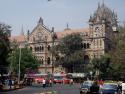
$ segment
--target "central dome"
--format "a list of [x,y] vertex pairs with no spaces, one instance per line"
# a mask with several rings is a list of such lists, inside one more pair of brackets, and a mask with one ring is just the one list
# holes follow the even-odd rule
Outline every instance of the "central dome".
[[117,14],[113,13],[115,12],[110,10],[112,9],[108,8],[104,3],[100,6],[100,4],[98,4],[98,7],[96,11],[94,12],[93,16],[90,17],[89,21],[92,22],[97,23],[98,22],[102,22],[102,20],[108,21],[109,22],[113,24],[117,19]]

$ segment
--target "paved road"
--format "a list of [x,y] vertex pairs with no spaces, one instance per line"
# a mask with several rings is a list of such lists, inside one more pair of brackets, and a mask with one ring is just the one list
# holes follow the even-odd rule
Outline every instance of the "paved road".
[[39,94],[43,92],[56,91],[57,91],[57,94],[79,94],[79,84],[71,85],[73,86],[67,85],[57,84],[52,87],[49,87],[43,88],[40,86],[36,86],[28,87],[21,89],[7,92],[1,93],[0,94]]

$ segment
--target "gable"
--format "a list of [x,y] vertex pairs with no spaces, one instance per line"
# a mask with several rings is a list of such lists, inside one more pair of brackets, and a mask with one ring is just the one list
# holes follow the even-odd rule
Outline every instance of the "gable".
[[43,25],[37,25],[30,34],[29,37],[29,41],[32,42],[36,42],[34,41],[39,42],[46,41],[51,39],[51,33],[49,29]]

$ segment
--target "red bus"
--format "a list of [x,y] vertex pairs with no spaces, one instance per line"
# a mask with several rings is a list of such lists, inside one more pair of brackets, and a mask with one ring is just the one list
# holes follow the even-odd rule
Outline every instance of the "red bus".
[[70,82],[70,78],[68,78],[67,74],[66,74],[56,73],[58,74],[53,74],[54,80],[53,78],[53,83],[56,83],[54,84],[58,83],[69,84]]

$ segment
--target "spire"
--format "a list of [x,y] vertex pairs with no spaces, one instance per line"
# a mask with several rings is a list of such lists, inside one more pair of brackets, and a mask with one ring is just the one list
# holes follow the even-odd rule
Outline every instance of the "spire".
[[52,27],[52,32],[54,32],[54,27]]
[[98,9],[100,9],[100,1],[98,4]]
[[38,24],[44,25],[43,24],[43,20],[40,16],[39,22],[38,20]]
[[67,24],[67,30],[69,27],[68,22]]
[[21,35],[24,35],[23,24],[21,30]]
[[118,19],[117,14],[116,12],[115,15],[115,19]]
[[30,31],[28,29],[27,34],[27,40],[29,40]]
[[27,32],[27,35],[31,34],[30,33],[29,29]]
[[67,22],[66,27],[64,30],[70,30],[69,25]]
[[90,15],[89,23],[90,22],[92,22],[92,15]]
[[105,6],[105,1],[103,0],[102,2],[102,6]]

